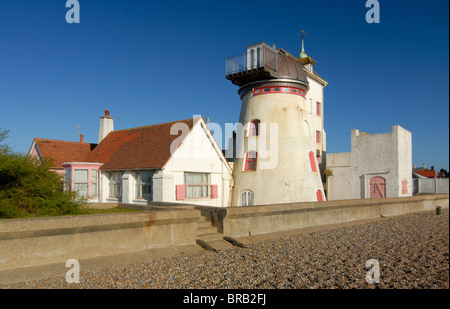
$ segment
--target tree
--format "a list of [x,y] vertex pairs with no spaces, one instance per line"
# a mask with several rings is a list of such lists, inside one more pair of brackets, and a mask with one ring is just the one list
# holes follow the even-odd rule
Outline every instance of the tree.
[[0,154],[2,154],[10,152],[10,151],[7,145],[2,145],[1,143],[6,139],[9,132],[9,130],[0,130]]
[[[26,155],[15,153],[7,146],[0,144],[0,218],[13,218],[35,216],[49,216],[75,214],[78,212],[80,206],[84,201],[76,196],[74,192],[64,192],[62,188],[62,181],[61,176],[50,170],[50,166],[47,161],[43,163]],[[7,130],[0,130],[0,143],[6,139],[8,132]]]

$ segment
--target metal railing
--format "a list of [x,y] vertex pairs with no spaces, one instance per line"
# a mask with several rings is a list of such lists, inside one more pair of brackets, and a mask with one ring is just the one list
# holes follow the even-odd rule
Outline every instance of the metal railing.
[[272,70],[277,70],[280,56],[277,50],[264,44],[262,44],[247,50],[247,52],[230,57],[226,59],[226,75],[234,74],[240,72],[261,67],[265,67]]

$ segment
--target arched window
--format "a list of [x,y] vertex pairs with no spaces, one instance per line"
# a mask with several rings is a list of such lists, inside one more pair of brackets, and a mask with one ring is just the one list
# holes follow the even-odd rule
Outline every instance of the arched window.
[[315,160],[315,156],[313,152],[309,152],[309,156],[310,164],[312,172],[317,172],[317,165]]
[[249,134],[249,136],[259,136],[260,120],[256,119],[250,123]]
[[253,151],[249,151],[246,156],[245,167],[245,171],[256,171],[257,163],[257,152]]
[[309,126],[307,121],[303,120],[303,123],[304,133],[306,137],[310,137],[310,135]]
[[252,191],[248,190],[245,190],[241,192],[240,197],[240,205],[243,206],[249,206],[253,205],[253,200],[254,194]]

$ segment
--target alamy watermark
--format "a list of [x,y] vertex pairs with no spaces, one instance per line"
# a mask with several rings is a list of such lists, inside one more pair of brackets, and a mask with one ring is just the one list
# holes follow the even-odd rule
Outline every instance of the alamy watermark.
[[[244,124],[240,123],[225,123],[225,142],[228,143],[224,156],[228,159],[232,158],[239,159],[245,158],[247,153],[252,152],[256,152],[258,156],[259,169],[273,169],[277,167],[278,163],[278,123],[259,123],[257,128],[258,132],[257,137],[249,135],[251,123]],[[216,157],[216,151],[222,151],[223,133],[221,125],[216,123],[211,122],[207,123],[207,128],[211,134],[208,133],[208,139],[203,138],[204,134],[199,130],[191,131],[190,127],[185,122],[177,122],[172,125],[170,131],[170,135],[180,135],[171,142],[170,151],[172,157],[181,146],[184,149],[176,154],[178,158],[195,159],[204,159]],[[213,148],[216,143],[219,149]],[[248,142],[243,144],[246,137]]]
[[378,0],[367,0],[366,3],[366,8],[370,8],[367,12],[365,18],[367,23],[380,23],[380,4]]
[[66,3],[66,8],[70,8],[66,13],[65,18],[67,23],[71,24],[72,23],[80,23],[80,4],[78,0],[67,0]]
[[366,268],[372,268],[368,271],[367,272],[365,278],[367,283],[380,283],[380,265],[377,259],[371,259],[365,262],[367,263],[365,264]]
[[80,265],[78,260],[74,259],[70,259],[66,261],[66,267],[70,267],[72,268],[68,271],[67,272],[65,278],[66,278],[66,282],[70,284],[75,283],[80,283]]

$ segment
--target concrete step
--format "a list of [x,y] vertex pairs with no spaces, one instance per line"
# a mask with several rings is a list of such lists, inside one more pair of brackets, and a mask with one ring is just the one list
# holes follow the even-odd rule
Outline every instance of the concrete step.
[[211,233],[199,234],[198,233],[197,238],[205,241],[222,240],[223,240],[223,234],[218,232],[214,232],[216,233]]
[[202,228],[207,228],[212,227],[211,222],[204,220],[206,221],[201,221],[197,223],[197,225],[199,229]]
[[208,226],[210,227],[200,228],[197,230],[197,235],[206,234],[215,233],[219,232],[216,230],[218,229],[212,226]]

